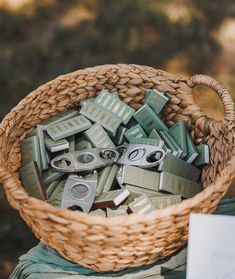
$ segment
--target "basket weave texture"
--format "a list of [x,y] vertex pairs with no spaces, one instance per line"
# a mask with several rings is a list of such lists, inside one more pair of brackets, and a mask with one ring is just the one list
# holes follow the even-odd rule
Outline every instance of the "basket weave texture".
[[[9,203],[20,212],[21,217],[25,220],[38,239],[56,250],[67,259],[98,271],[118,270],[150,263],[170,255],[187,241],[189,216],[190,212],[207,213],[213,212],[229,187],[235,172],[235,114],[234,103],[228,91],[220,84],[209,76],[199,75],[194,76],[189,79],[184,79],[156,69],[146,66],[118,64],[119,65],[106,65],[89,68],[61,76],[41,86],[26,97],[5,117],[0,125],[0,180],[3,184]],[[43,201],[28,196],[21,184],[18,171],[20,164],[20,142],[36,124],[60,111],[77,106],[81,100],[95,96],[104,88],[112,91],[117,90],[122,100],[137,110],[143,103],[146,88],[155,88],[165,93],[170,99],[163,112],[164,121],[169,127],[179,120],[183,120],[188,127],[196,143],[205,143],[209,145],[211,157],[211,164],[203,168],[202,179],[204,186],[204,190],[196,196],[177,205],[161,210],[155,211],[146,216],[133,215],[117,217],[108,219],[97,216],[89,216],[84,213],[57,208]],[[222,121],[216,121],[207,117],[193,100],[193,87],[199,84],[203,84],[213,89],[218,95],[224,107],[224,117]]]

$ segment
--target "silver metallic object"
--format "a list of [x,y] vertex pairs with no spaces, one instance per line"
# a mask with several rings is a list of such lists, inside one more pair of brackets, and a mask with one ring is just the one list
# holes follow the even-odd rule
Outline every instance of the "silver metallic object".
[[160,164],[160,162],[164,159],[165,155],[165,151],[161,148],[154,146],[142,144],[129,144],[118,147],[117,150],[122,153],[122,154],[117,163],[121,165],[127,165],[138,166],[143,168],[147,168],[154,167]]
[[[92,149],[87,149],[63,154],[54,158],[51,162],[51,166],[58,171],[69,173],[88,171],[93,170],[112,165],[117,161],[120,155],[116,149],[100,148],[90,148]],[[61,165],[61,161],[67,162],[65,167],[65,164]]]
[[116,177],[116,179],[120,187],[121,188],[125,187],[122,185],[123,169],[123,166],[121,166],[118,171]]
[[93,174],[90,174],[85,177],[83,177],[76,175],[70,175],[67,181],[66,182],[63,193],[61,202],[61,206],[62,208],[66,208],[74,210],[81,210],[84,212],[88,213],[90,210],[92,205],[95,198],[97,184],[98,178],[97,173],[95,170]]

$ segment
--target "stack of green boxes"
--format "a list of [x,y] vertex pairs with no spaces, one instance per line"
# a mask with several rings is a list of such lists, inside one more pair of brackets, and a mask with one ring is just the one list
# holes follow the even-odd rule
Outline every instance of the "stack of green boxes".
[[[167,154],[158,167],[144,169],[136,166],[128,165],[121,166],[116,163],[101,169],[97,169],[95,194],[87,214],[111,217],[130,213],[143,214],[148,214],[154,210],[163,208],[178,203],[183,199],[192,197],[201,191],[200,176],[200,167],[209,163],[209,150],[207,145],[203,144],[196,147],[183,121],[178,121],[169,129],[161,119],[161,111],[169,99],[162,93],[154,89],[147,91],[144,105],[136,111],[120,100],[118,94],[102,90],[97,97],[82,101],[79,110],[69,110],[58,114],[38,124],[36,128],[28,134],[21,144],[22,166],[20,170],[22,182],[29,195],[47,201],[53,205],[60,207],[63,203],[63,197],[67,187],[68,174],[53,169],[50,165],[51,160],[59,155],[80,150],[95,148],[107,148],[111,149],[126,144],[141,144],[155,146],[162,149]],[[87,177],[87,173],[76,173],[77,177]],[[82,188],[77,187],[76,194],[82,193]]]

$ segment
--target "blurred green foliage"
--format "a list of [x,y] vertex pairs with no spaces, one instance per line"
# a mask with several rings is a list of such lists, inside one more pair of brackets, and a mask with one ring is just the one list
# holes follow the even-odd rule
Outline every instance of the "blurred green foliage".
[[[3,6],[0,9],[0,119],[26,95],[35,88],[59,75],[90,66],[109,63],[132,63],[149,65],[158,68],[167,69],[167,65],[173,60],[178,59],[179,72],[190,74],[203,73],[212,75],[217,72],[217,60],[222,48],[217,38],[218,31],[225,20],[234,17],[234,1],[230,0],[160,0],[121,0],[117,1],[103,0],[34,0],[17,9],[9,9]],[[0,207],[1,224],[0,229],[0,241],[3,245],[0,253],[2,278],[8,278],[8,274],[12,269],[19,255],[24,252],[36,242],[14,210],[8,208],[4,193],[0,190],[0,198],[3,202]]]
[[[214,33],[226,18],[233,16],[229,7],[233,1],[210,0],[204,1],[183,0],[179,1],[127,0],[111,1],[107,0],[43,1],[32,1],[16,11],[10,11],[4,8],[0,9],[0,28],[1,32],[0,39],[0,86],[1,90],[0,99],[0,118],[4,116],[20,99],[38,86],[61,74],[89,66],[108,63],[119,63],[117,62],[144,64],[159,68],[164,68],[168,61],[176,57],[182,57],[183,70],[189,73],[214,73],[214,63],[220,50],[220,46]],[[183,8],[187,12],[172,22],[167,11],[167,7],[173,4],[171,13]]]

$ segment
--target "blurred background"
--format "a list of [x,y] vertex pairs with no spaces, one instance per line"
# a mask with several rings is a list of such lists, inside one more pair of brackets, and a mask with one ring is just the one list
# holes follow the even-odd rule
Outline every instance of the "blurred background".
[[[90,66],[109,63],[130,63],[143,64],[162,69],[174,74],[187,77],[197,73],[209,74],[222,82],[235,98],[235,47],[235,2],[231,0],[141,0],[121,0],[117,1],[103,0],[13,0],[0,0],[0,120],[24,97],[35,88],[59,75]],[[37,241],[21,219],[16,211],[10,208],[2,188],[0,188],[0,273],[2,279],[8,278],[18,260],[19,256],[35,245]],[[195,100],[209,117],[219,119],[223,118],[223,107],[213,91],[200,86],[195,93]]]

